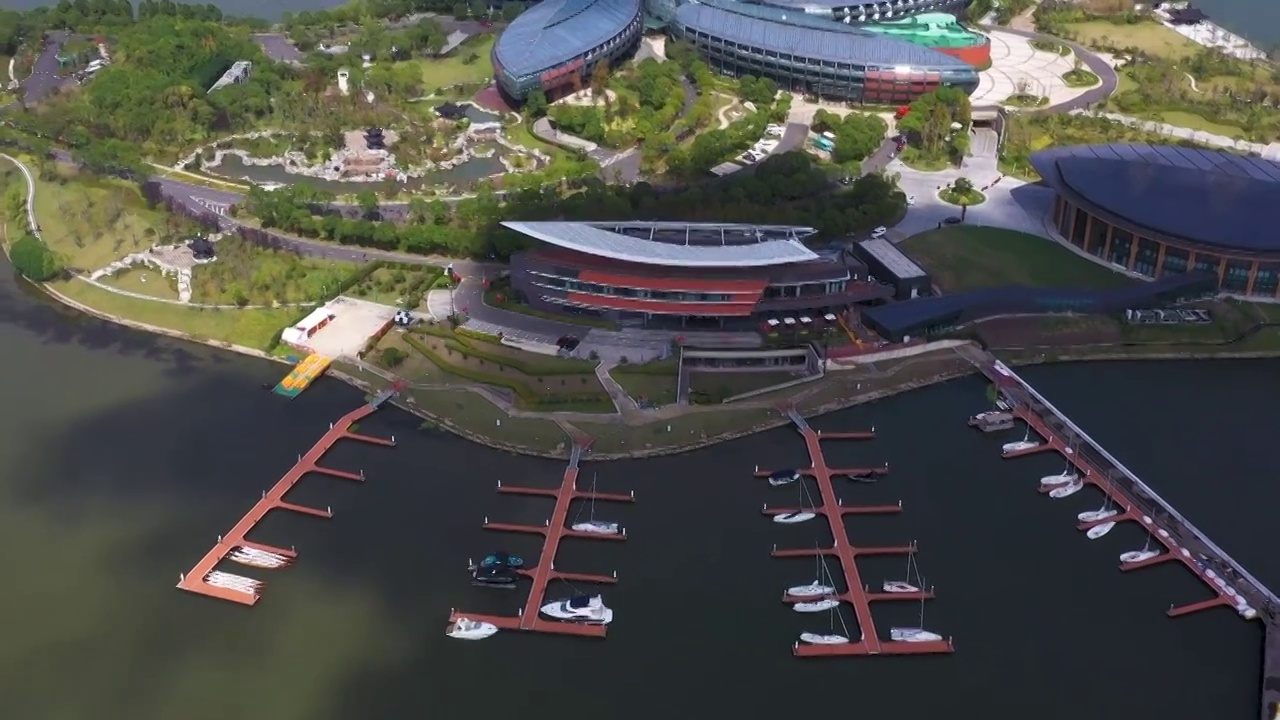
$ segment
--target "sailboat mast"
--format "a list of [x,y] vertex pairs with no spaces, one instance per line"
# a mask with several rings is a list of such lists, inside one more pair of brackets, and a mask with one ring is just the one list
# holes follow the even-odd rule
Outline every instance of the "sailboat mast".
[[593,472],[593,478],[590,502],[590,520],[594,521],[594,510],[597,491],[598,472]]

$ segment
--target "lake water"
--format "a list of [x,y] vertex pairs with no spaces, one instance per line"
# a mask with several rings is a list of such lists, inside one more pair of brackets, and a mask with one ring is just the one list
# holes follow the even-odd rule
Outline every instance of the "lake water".
[[[482,531],[483,517],[541,523],[551,503],[496,495],[496,480],[553,486],[563,464],[495,452],[445,434],[420,432],[416,418],[389,408],[363,423],[363,431],[397,435],[400,447],[340,446],[326,462],[335,468],[366,470],[367,484],[308,477],[290,499],[335,509],[332,521],[286,515],[269,518],[256,538],[300,549],[297,565],[261,575],[271,583],[252,610],[177,591],[174,583],[335,418],[362,402],[359,392],[327,378],[292,402],[259,389],[283,375],[284,367],[107,326],[53,308],[12,281],[5,266],[0,283],[0,337],[9,381],[0,387],[0,509],[0,571],[21,591],[3,594],[0,611],[12,620],[0,649],[0,701],[12,717],[317,720],[414,716],[508,718],[513,707],[598,714],[625,720],[715,707],[724,716],[764,717],[795,711],[927,719],[957,715],[1065,719],[1256,717],[1261,629],[1224,609],[1172,621],[1163,609],[1208,595],[1188,573],[1168,565],[1126,575],[1116,571],[1118,554],[1144,542],[1135,526],[1091,543],[1073,528],[1075,513],[1101,504],[1086,492],[1056,503],[1035,492],[1036,478],[1062,467],[1048,456],[1000,461],[1000,439],[966,429],[963,418],[985,404],[983,383],[967,378],[822,418],[818,428],[878,428],[880,439],[830,448],[833,464],[891,463],[893,473],[880,484],[841,487],[845,503],[905,501],[902,516],[851,519],[853,541],[869,545],[919,540],[921,570],[939,594],[927,607],[924,624],[956,639],[954,656],[801,661],[789,656],[790,643],[801,630],[828,630],[828,618],[793,614],[777,601],[784,586],[812,579],[812,561],[770,559],[771,546],[802,547],[831,540],[816,524],[781,527],[759,516],[761,503],[792,503],[796,489],[771,490],[749,476],[754,465],[785,468],[805,461],[796,434],[782,429],[683,456],[595,465],[602,491],[637,490],[637,504],[597,511],[629,528],[626,544],[569,542],[556,563],[563,569],[619,573],[621,584],[606,593],[618,616],[605,642],[508,633],[479,644],[450,641],[441,635],[450,609],[514,613],[524,594],[472,588],[464,562],[498,547],[536,558],[534,539]],[[1264,533],[1277,495],[1262,460],[1238,460],[1277,431],[1274,415],[1256,400],[1280,392],[1276,363],[1158,363],[1034,369],[1028,374],[1157,487],[1242,557]],[[919,620],[911,603],[877,608],[879,631]],[[903,575],[903,558],[861,563],[868,583]],[[1262,577],[1280,578],[1280,570],[1259,545],[1248,558]]]

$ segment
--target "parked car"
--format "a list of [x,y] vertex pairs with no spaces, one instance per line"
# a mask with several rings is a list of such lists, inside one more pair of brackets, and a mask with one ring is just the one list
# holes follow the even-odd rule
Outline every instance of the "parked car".
[[916,197],[913,195],[907,195],[906,200],[906,204],[909,206],[914,206],[916,202]]
[[881,226],[876,228],[872,231],[871,236],[873,239],[883,237],[887,232],[887,227]]

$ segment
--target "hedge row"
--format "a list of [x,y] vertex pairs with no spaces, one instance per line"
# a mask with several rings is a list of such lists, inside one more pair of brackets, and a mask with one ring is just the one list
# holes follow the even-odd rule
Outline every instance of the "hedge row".
[[527,386],[513,379],[474,370],[464,366],[454,365],[411,335],[406,334],[405,342],[422,354],[443,371],[476,382],[506,388],[515,393],[522,407],[530,409],[569,405],[603,406],[607,404],[612,408],[612,402],[604,392],[582,393],[568,393],[560,395],[542,396],[535,393]]

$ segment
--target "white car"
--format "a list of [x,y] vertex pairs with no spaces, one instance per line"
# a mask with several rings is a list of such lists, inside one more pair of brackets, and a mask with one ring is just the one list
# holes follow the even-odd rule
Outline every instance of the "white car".
[[916,202],[916,197],[913,195],[908,195],[906,198],[906,204],[909,206],[914,206]]
[[871,238],[879,238],[884,236],[887,232],[887,227],[881,226],[873,230],[871,234]]

